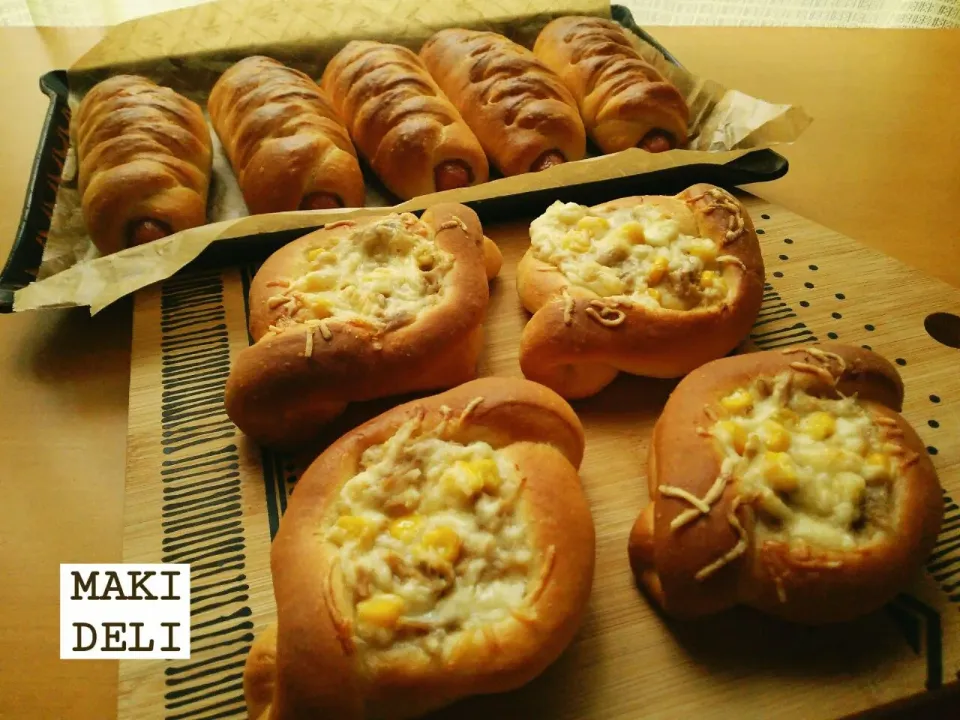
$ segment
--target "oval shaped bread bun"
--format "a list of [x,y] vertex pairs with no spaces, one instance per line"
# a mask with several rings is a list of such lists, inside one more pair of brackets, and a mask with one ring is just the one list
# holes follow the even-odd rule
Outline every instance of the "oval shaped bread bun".
[[350,403],[418,391],[445,389],[474,378],[483,344],[483,323],[489,298],[488,278],[500,268],[500,252],[484,234],[474,211],[460,204],[442,204],[429,207],[420,218],[406,213],[334,222],[285,246],[266,259],[251,282],[249,297],[251,346],[237,353],[226,385],[225,404],[230,418],[242,431],[262,445],[291,449],[309,442]]
[[542,386],[517,378],[483,378],[433,396],[400,405],[341,437],[313,462],[297,484],[272,546],[272,571],[278,623],[259,635],[247,659],[244,683],[250,718],[397,719],[416,717],[469,695],[508,691],[529,682],[554,661],[573,638],[585,615],[594,572],[595,530],[578,474],[584,448],[584,431],[575,413],[560,397]]
[[763,302],[764,266],[756,233],[747,211],[737,199],[718,187],[699,183],[675,196],[648,196],[624,198],[590,208],[573,204],[556,203],[531,225],[531,246],[517,266],[518,293],[525,308],[534,314],[521,334],[520,363],[524,375],[557,391],[566,398],[583,398],[599,392],[621,372],[660,378],[680,377],[706,362],[726,355],[748,334]]
[[651,502],[639,517],[630,536],[629,555],[635,575],[654,600],[670,615],[688,619],[743,604],[792,621],[813,624],[845,620],[870,612],[888,602],[921,569],[933,547],[942,521],[943,501],[937,475],[920,438],[900,414],[904,386],[894,366],[872,351],[838,344],[745,354],[708,363],[683,379],[671,395],[655,427],[649,455],[648,476]]

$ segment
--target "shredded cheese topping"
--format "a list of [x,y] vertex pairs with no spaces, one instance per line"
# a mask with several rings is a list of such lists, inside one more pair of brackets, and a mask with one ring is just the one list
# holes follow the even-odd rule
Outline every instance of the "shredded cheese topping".
[[412,645],[436,654],[459,632],[482,628],[513,616],[521,619],[542,590],[551,570],[550,550],[538,559],[531,543],[526,519],[518,505],[524,482],[516,466],[489,444],[479,441],[463,444],[448,439],[451,423],[464,424],[483,399],[477,397],[455,419],[451,408],[442,408],[443,421],[431,431],[422,431],[422,418],[409,420],[385,443],[368,448],[361,457],[359,472],[344,484],[324,532],[325,538],[338,546],[339,563],[346,588],[355,608],[354,637],[361,646],[374,651]]
[[[893,420],[873,417],[855,397],[826,398],[809,394],[796,379],[801,372],[826,373],[834,383],[837,375],[823,364],[799,363],[806,367],[790,369],[772,378],[757,378],[750,386],[739,388],[719,401],[726,416],[718,420],[709,431],[718,440],[723,456],[721,473],[735,479],[737,495],[757,509],[759,541],[771,538],[828,550],[852,550],[878,540],[890,530],[896,481],[910,461],[910,452],[895,442],[901,435]],[[823,356],[818,361],[835,364],[834,357]]]
[[728,286],[722,275],[724,264],[743,264],[733,255],[720,255],[720,249],[713,239],[682,234],[677,220],[651,204],[613,210],[593,209],[574,203],[564,203],[557,201],[530,225],[532,252],[536,258],[559,269],[570,283],[590,290],[605,298],[615,298],[626,303],[681,310],[718,305],[728,296]]
[[[275,324],[278,329],[318,320],[334,319],[383,331],[401,327],[414,321],[419,313],[438,302],[444,291],[444,281],[453,263],[453,255],[437,247],[432,230],[412,214],[394,214],[348,233],[337,235],[318,235],[314,243],[304,250],[304,270],[300,276],[274,285],[283,289],[267,300],[269,309],[280,308],[281,316]],[[324,323],[319,326],[324,340],[330,340],[330,328]]]
[[692,204],[705,197],[712,198],[715,202],[705,207],[703,211],[709,213],[722,208],[730,213],[724,239],[724,245],[736,240],[742,233],[745,226],[739,205],[734,198],[721,188],[711,188],[700,195],[690,199],[686,202]]

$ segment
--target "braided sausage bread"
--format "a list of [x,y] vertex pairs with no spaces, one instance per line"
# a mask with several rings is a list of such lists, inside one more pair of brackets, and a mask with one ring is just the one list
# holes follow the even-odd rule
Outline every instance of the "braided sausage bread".
[[548,67],[558,74],[576,98],[587,132],[604,153],[612,153],[638,146],[650,152],[661,152],[686,145],[689,110],[681,93],[652,66],[642,59],[618,23],[599,18],[571,16],[555,19],[543,29],[535,42],[534,53]]
[[72,141],[77,153],[79,172],[78,182],[84,220],[92,241],[103,255],[161,238],[205,223],[207,198],[211,172],[212,145],[208,129],[201,110],[197,105],[170,89],[139,76],[121,75],[102,81],[86,93],[73,117],[71,128]]
[[590,208],[573,203],[556,203],[530,225],[531,245],[517,267],[518,292],[525,308],[534,314],[522,332],[520,354],[520,367],[527,378],[544,384],[570,399],[596,394],[622,371],[651,377],[674,378],[729,352],[748,334],[762,303],[764,267],[758,239],[746,210],[735,198],[714,185],[695,185],[674,197],[654,196],[624,198]]
[[438,84],[476,134],[487,154],[503,174],[509,176],[543,169],[560,163],[582,159],[585,154],[585,132],[574,98],[557,76],[537,59],[532,52],[497,33],[472,31],[463,29],[445,29],[435,34],[421,47],[420,56]]
[[923,443],[900,413],[904,385],[893,365],[873,352],[837,343],[754,353],[713,361],[690,374],[674,389],[654,430],[649,456],[648,477],[651,501],[639,517],[630,536],[629,555],[634,573],[653,599],[670,615],[683,618],[703,616],[741,603],[792,621],[810,624],[847,620],[876,609],[900,592],[925,563],[938,535],[943,513],[941,487]]
[[437,85],[416,54],[404,47],[370,41],[351,41],[330,62],[324,72],[322,83],[341,115],[347,122],[351,134],[358,147],[386,187],[397,196],[404,199],[486,182],[489,171],[487,159],[479,142],[457,111]]
[[308,442],[350,402],[452,386],[475,377],[483,340],[483,323],[489,298],[488,271],[499,270],[500,250],[484,237],[476,213],[463,205],[447,204],[430,207],[420,219],[409,213],[337,222],[287,244],[264,262],[251,282],[249,327],[254,344],[238,353],[226,385],[225,403],[228,414],[240,429],[265,446],[292,447]]
[[278,622],[257,636],[246,661],[244,688],[250,718],[285,720],[308,718],[401,720],[416,717],[469,695],[504,692],[524,685],[545,670],[571,642],[585,614],[594,574],[595,529],[578,473],[584,450],[584,431],[575,413],[560,397],[541,386],[516,378],[485,378],[395,408],[344,435],[319,456],[303,474],[281,520],[270,557]]
[[365,187],[355,150],[342,123],[321,88],[305,74],[264,56],[251,56],[235,64],[220,77],[210,93],[208,107],[211,119],[233,167],[249,211],[254,214],[298,210],[364,206]]

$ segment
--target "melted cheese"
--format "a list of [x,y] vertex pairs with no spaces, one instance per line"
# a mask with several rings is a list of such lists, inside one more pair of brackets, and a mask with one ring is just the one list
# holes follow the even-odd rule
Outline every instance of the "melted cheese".
[[283,306],[282,312],[294,323],[332,318],[378,328],[392,329],[410,323],[426,308],[437,303],[443,292],[445,278],[453,263],[453,256],[437,246],[431,229],[412,215],[407,213],[388,217],[345,234],[318,236],[314,244],[305,249],[306,272],[292,280],[275,302]]
[[544,262],[557,267],[572,284],[588,289],[603,297],[623,298],[631,302],[680,310],[685,310],[718,304],[726,297],[728,290],[717,259],[720,249],[714,240],[682,234],[676,219],[664,214],[660,208],[649,205],[607,211],[557,201],[531,224],[530,233],[534,256]]
[[516,467],[486,442],[475,442],[465,445],[443,439],[436,434],[418,434],[418,421],[407,422],[387,443],[369,448],[361,457],[360,472],[342,486],[334,515],[326,530],[326,538],[339,546],[340,567],[356,608],[355,636],[372,649],[385,649],[404,642],[414,642],[434,653],[455,633],[502,620],[522,605],[536,567],[525,520],[517,507],[522,484]]
[[758,510],[757,530],[762,537],[774,537],[824,548],[847,550],[872,542],[885,533],[890,521],[894,483],[901,471],[898,459],[889,453],[894,446],[884,436],[884,429],[854,397],[831,399],[812,396],[792,383],[790,373],[784,373],[773,380],[761,379],[724,397],[719,404],[728,412],[709,431],[718,440],[724,456],[721,472],[736,481],[738,494]]

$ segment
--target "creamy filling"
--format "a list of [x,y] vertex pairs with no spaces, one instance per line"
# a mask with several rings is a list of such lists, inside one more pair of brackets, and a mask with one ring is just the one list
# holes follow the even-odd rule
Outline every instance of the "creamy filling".
[[572,284],[592,291],[605,298],[610,297],[654,307],[687,310],[719,304],[727,295],[728,287],[722,275],[722,264],[726,259],[716,242],[709,238],[682,234],[678,220],[653,205],[642,205],[610,211],[557,201],[531,224],[530,233],[533,253],[536,258],[558,268]]
[[892,427],[880,424],[854,397],[826,398],[811,395],[792,381],[792,373],[786,372],[773,379],[762,378],[725,396],[720,404],[727,414],[710,429],[723,451],[722,473],[734,479],[740,496],[757,509],[759,539],[774,537],[827,549],[849,550],[878,540],[888,532],[891,519],[894,485],[901,472],[899,446],[886,437]]
[[282,307],[279,325],[321,321],[331,318],[379,329],[393,329],[410,323],[425,309],[437,303],[443,294],[445,278],[453,264],[453,255],[437,247],[432,230],[410,213],[390,216],[349,233],[335,235],[321,234],[304,251],[305,271],[298,277],[278,283],[283,286],[276,296],[269,298],[270,307]]
[[418,420],[411,420],[384,444],[371,447],[362,454],[359,472],[342,486],[325,538],[339,546],[340,568],[355,610],[354,634],[371,648],[385,649],[401,643],[412,643],[436,653],[457,632],[501,621],[522,605],[536,564],[526,522],[517,506],[523,483],[516,466],[486,442],[463,444],[446,440],[439,433],[420,433]]

